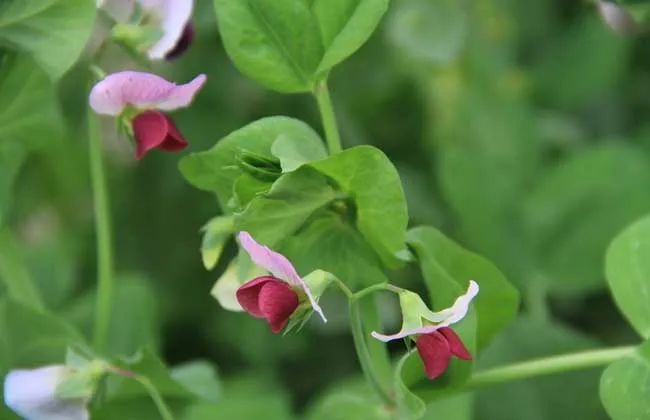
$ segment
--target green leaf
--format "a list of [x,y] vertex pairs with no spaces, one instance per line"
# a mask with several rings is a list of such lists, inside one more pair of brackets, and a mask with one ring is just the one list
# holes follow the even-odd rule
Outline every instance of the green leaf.
[[0,228],[6,219],[6,214],[10,209],[13,185],[16,178],[26,156],[25,149],[19,143],[13,142],[2,142],[0,139]]
[[5,0],[0,7],[0,43],[7,44],[14,47],[20,51],[29,53],[44,70],[54,79],[58,78],[70,68],[79,57],[91,33],[95,16],[95,3],[87,0],[35,0],[31,1],[15,0]]
[[[61,132],[61,125],[60,114],[56,102],[56,95],[55,88],[44,72],[31,61],[24,58],[10,57],[7,60],[0,62],[0,142],[19,142],[25,147],[29,147],[39,143],[47,141]],[[13,3],[23,3],[20,1],[13,1]]]
[[322,142],[293,142],[290,137],[280,135],[274,142],[271,150],[272,154],[280,160],[283,172],[290,172],[295,170],[304,164],[313,161],[323,159],[327,157],[327,152]]
[[650,401],[647,397],[650,392],[650,340],[641,345],[635,355],[617,361],[608,366],[602,374],[600,384],[600,394],[601,400],[611,418],[615,420],[646,419],[650,410]]
[[[192,154],[181,160],[179,167],[183,175],[191,184],[200,189],[216,193],[223,210],[227,212],[229,203],[233,196],[233,185],[243,172],[237,165],[237,155],[242,149],[271,158],[275,158],[271,151],[274,142],[282,136],[284,145],[292,143],[299,146],[294,146],[296,150],[304,148],[314,149],[322,145],[322,141],[317,133],[306,124],[298,120],[287,117],[278,116],[263,118],[233,132],[224,138],[218,141],[214,147],[207,151]],[[305,143],[313,146],[306,146]]]
[[311,167],[332,179],[343,192],[347,193],[354,203],[355,225],[368,242],[380,256],[383,262],[390,267],[398,267],[402,262],[398,255],[405,251],[405,236],[408,217],[406,201],[397,170],[383,152],[371,146],[358,146],[334,155],[324,160],[310,163]]
[[616,234],[630,223],[650,212],[650,197],[646,194],[650,176],[650,162],[641,151],[633,147],[612,145],[595,148],[574,157],[550,169],[541,179],[524,202],[524,220],[529,240],[533,244],[540,266],[548,280],[548,286],[554,291],[573,294],[593,290],[604,286],[602,267],[598,262],[603,261],[607,247]]
[[309,409],[307,419],[312,420],[390,420],[395,418],[390,414],[392,414],[364,383],[356,382],[349,384],[337,384],[332,390],[321,396],[318,399]]
[[[597,18],[596,13],[590,13],[575,21],[572,27],[547,48],[545,58],[535,69],[539,93],[554,106],[572,109],[589,105],[596,99],[617,88],[624,73],[632,44],[612,31]],[[591,53],[597,49],[598,53]]]
[[17,302],[19,302],[38,310],[43,309],[43,303],[40,295],[33,282],[17,243],[8,227],[0,229],[0,279],[3,283],[8,297]]
[[387,281],[382,269],[380,260],[377,255],[356,230],[334,213],[315,220],[304,229],[285,241],[281,250],[292,262],[296,267],[299,273],[309,273],[318,269],[322,269],[331,273],[353,288],[359,288],[373,284]]
[[306,92],[334,66],[356,51],[371,35],[388,6],[388,0],[228,0],[214,0],[219,29],[227,52],[236,65],[243,73],[267,87],[282,92]]
[[171,377],[196,395],[208,401],[215,401],[220,398],[221,390],[221,386],[215,369],[212,364],[206,361],[198,360],[179,365],[174,367],[171,372]]
[[467,29],[467,17],[461,2],[454,0],[408,0],[397,3],[389,16],[388,27],[388,38],[401,54],[405,54],[408,58],[433,64],[445,64],[450,62],[458,56],[463,46]]
[[249,231],[260,242],[271,247],[300,228],[313,213],[326,205],[336,198],[336,193],[328,184],[327,179],[311,168],[301,168],[300,170],[286,174],[277,180],[267,192],[253,199],[248,205],[243,212],[236,214],[235,221],[237,231]]
[[203,265],[207,270],[211,270],[217,265],[226,242],[232,235],[234,231],[234,219],[230,216],[218,216],[213,218],[202,228],[203,236],[201,247],[201,253]]
[[619,308],[630,323],[641,336],[646,339],[650,338],[650,271],[650,217],[645,217],[623,231],[612,243],[607,251],[606,260],[606,276],[610,289]]
[[478,347],[482,348],[515,317],[519,302],[518,292],[506,279],[504,275],[489,261],[478,255],[467,251],[432,227],[420,227],[408,231],[407,238],[409,245],[413,247],[418,257],[434,309],[440,310],[451,305],[460,294],[464,293],[470,280],[474,280],[480,285],[480,291],[474,302],[478,319]]

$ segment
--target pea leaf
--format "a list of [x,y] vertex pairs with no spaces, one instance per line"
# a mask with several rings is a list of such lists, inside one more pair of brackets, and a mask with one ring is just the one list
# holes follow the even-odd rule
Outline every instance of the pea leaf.
[[462,3],[454,0],[439,0],[435,1],[423,0],[410,0],[397,3],[389,16],[388,23],[388,38],[401,54],[415,60],[433,64],[447,64],[457,57],[463,46],[467,29],[467,17]]
[[529,241],[533,246],[541,267],[549,281],[550,290],[567,294],[583,292],[600,288],[605,285],[601,266],[593,262],[603,260],[607,246],[618,232],[627,225],[650,211],[650,198],[646,193],[647,185],[650,180],[650,161],[637,148],[622,146],[602,146],[573,157],[551,169],[532,190],[523,205],[525,225]]
[[19,143],[0,142],[0,228],[2,225],[10,208],[13,185],[16,177],[26,156],[25,150]]
[[219,260],[225,244],[234,232],[234,222],[232,216],[218,216],[213,218],[202,228],[203,236],[201,247],[201,254],[204,267],[208,270],[212,270],[217,264]]
[[467,251],[432,227],[420,227],[408,231],[407,240],[416,252],[434,308],[438,310],[450,306],[459,295],[464,292],[470,280],[474,280],[480,285],[480,292],[474,302],[478,320],[478,347],[482,348],[515,317],[520,299],[517,290],[507,281],[505,277],[492,263],[480,256]]
[[268,246],[274,245],[300,228],[313,213],[336,198],[336,192],[328,184],[326,178],[311,168],[303,168],[297,171],[286,174],[277,180],[267,192],[253,199],[243,211],[235,215],[236,230],[250,232],[255,238]]
[[606,259],[606,276],[610,289],[619,308],[630,323],[640,335],[646,339],[650,338],[650,307],[648,303],[650,299],[650,217],[645,217],[624,230],[621,234],[614,239],[607,252]]
[[324,160],[313,162],[308,165],[332,179],[343,192],[347,193],[354,203],[355,223],[359,231],[380,256],[383,262],[390,267],[400,266],[402,260],[397,256],[405,251],[405,235],[408,218],[405,196],[397,170],[383,152],[371,146],[358,146],[334,155]]
[[9,228],[0,228],[0,263],[0,279],[4,286],[7,296],[13,300],[29,306],[37,310],[43,309],[43,304],[41,296],[32,279],[26,265],[15,238]]
[[271,151],[273,155],[280,159],[282,170],[284,172],[290,172],[296,169],[302,165],[309,162],[326,158],[327,154],[324,145],[320,142],[293,142],[288,136],[279,136],[273,144]]
[[647,341],[639,347],[636,354],[617,361],[608,366],[602,374],[600,384],[600,395],[602,403],[613,420],[643,419],[647,417],[650,410],[650,400],[646,397],[650,391],[650,342]]
[[55,90],[45,73],[30,60],[13,56],[0,64],[0,142],[14,141],[19,142],[25,147],[33,146],[42,141],[46,141],[61,132],[60,114],[56,104]]
[[[233,184],[244,173],[237,165],[237,154],[242,149],[274,159],[271,149],[275,141],[281,137],[284,144],[291,143],[298,145],[304,143],[311,144],[310,148],[316,148],[323,143],[318,134],[306,124],[300,121],[289,117],[276,116],[261,119],[237,130],[217,142],[215,146],[207,151],[192,154],[182,159],[179,165],[181,172],[188,181],[197,188],[215,193],[223,210],[228,210],[228,205],[233,196]],[[296,150],[308,146],[296,146]]]
[[0,7],[0,41],[15,47],[19,51],[29,53],[44,70],[54,79],[58,78],[70,68],[79,57],[91,33],[95,16],[95,3],[87,0],[36,0],[32,1],[12,0],[5,0]]
[[206,361],[196,360],[179,365],[174,367],[171,372],[171,377],[196,395],[208,401],[214,401],[218,399],[221,393],[221,386],[215,369],[212,364]]
[[304,274],[320,269],[330,272],[353,288],[357,288],[386,281],[378,256],[360,234],[337,214],[330,213],[316,219],[295,235],[287,239],[282,245],[282,253],[288,257],[295,265],[299,273]]
[[227,52],[240,71],[268,88],[287,93],[310,91],[316,81],[323,77],[327,71],[353,53],[369,38],[388,6],[388,0],[316,0],[312,1],[298,0],[214,0],[219,28]]

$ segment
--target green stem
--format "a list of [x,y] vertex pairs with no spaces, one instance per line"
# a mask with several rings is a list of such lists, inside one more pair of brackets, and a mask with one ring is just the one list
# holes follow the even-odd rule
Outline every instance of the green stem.
[[357,292],[353,294],[353,298],[357,300],[362,298],[368,295],[378,291],[389,291],[395,293],[400,293],[403,289],[399,287],[386,283],[379,283],[381,284],[376,284],[368,287]]
[[635,345],[605,349],[586,351],[570,354],[566,354],[517,363],[476,373],[464,386],[462,390],[473,389],[545,375],[584,369],[606,365],[623,357],[633,354],[636,349]]
[[373,361],[368,346],[367,339],[368,335],[364,330],[362,318],[360,312],[359,301],[352,298],[349,302],[349,314],[352,334],[355,347],[360,364],[365,377],[380,398],[389,406],[394,406],[395,404],[388,391],[382,386],[382,382],[373,366]]
[[138,382],[146,389],[156,406],[163,420],[174,420],[174,417],[171,411],[166,404],[164,400],[159,392],[152,382],[148,378],[139,375],[135,375],[131,377]]
[[321,81],[316,86],[314,90],[314,95],[317,101],[321,117],[327,143],[330,155],[340,152],[342,149],[338,126],[332,103],[326,81]]
[[111,240],[111,230],[108,197],[102,157],[100,127],[96,115],[89,109],[88,115],[89,137],[89,159],[93,196],[96,234],[97,266],[97,299],[95,319],[94,342],[97,350],[101,352],[105,349],[110,322],[112,302],[113,284],[113,276]]

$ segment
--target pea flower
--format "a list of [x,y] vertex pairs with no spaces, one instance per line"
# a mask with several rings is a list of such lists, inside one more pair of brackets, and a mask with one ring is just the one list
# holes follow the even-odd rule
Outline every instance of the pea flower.
[[237,299],[242,308],[252,316],[265,319],[274,333],[278,333],[284,329],[292,315],[299,313],[299,308],[304,303],[309,305],[311,309],[319,314],[323,321],[327,321],[310,288],[305,280],[299,276],[295,268],[286,257],[256,242],[248,232],[240,232],[238,236],[240,244],[249,255],[254,263],[271,273],[253,279],[240,286],[236,293]]
[[170,117],[162,111],[169,111],[188,106],[205,82],[206,76],[202,74],[185,84],[177,85],[153,74],[133,71],[124,71],[108,75],[94,86],[90,92],[89,101],[91,106],[96,113],[104,115],[117,116],[126,126],[129,133],[134,137],[136,145],[136,159],[140,159],[153,148],[171,152],[179,151],[187,146],[187,142]]
[[418,352],[425,366],[426,375],[430,379],[434,379],[444,373],[448,366],[452,356],[465,360],[471,360],[472,357],[460,338],[449,326],[462,320],[468,312],[470,303],[480,290],[476,282],[470,281],[467,292],[456,299],[452,306],[437,312],[431,312],[418,294],[405,290],[399,293],[400,305],[402,309],[403,319],[402,329],[398,333],[390,335],[381,334],[374,331],[370,334],[375,338],[384,342],[404,338],[409,338],[415,341]]
[[86,420],[90,418],[86,406],[87,398],[60,398],[57,394],[57,388],[67,377],[70,371],[63,365],[51,365],[35,369],[27,370],[13,370],[6,376],[4,384],[4,400],[6,405],[18,414],[28,420]]
[[140,51],[144,51],[150,60],[172,59],[183,53],[190,46],[194,32],[190,20],[193,9],[193,0],[97,0],[97,6],[107,12],[117,23],[113,31],[113,36]]

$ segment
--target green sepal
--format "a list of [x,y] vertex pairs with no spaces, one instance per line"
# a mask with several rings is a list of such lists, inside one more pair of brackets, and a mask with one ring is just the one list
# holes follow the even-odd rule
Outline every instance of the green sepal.
[[56,396],[61,399],[89,399],[93,396],[98,385],[109,369],[109,365],[102,360],[97,359],[91,360],[74,349],[68,349],[66,356],[66,376],[58,385],[56,389]]

